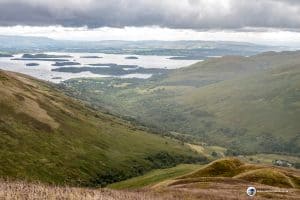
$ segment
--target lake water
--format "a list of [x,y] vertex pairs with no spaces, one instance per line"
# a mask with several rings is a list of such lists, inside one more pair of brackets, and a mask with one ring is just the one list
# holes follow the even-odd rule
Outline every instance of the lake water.
[[[147,68],[159,68],[174,69],[183,67],[188,66],[199,61],[200,60],[176,60],[168,59],[171,57],[161,56],[150,56],[124,55],[114,54],[92,53],[66,53],[47,52],[44,54],[55,55],[68,55],[73,57],[71,58],[61,58],[64,59],[68,59],[69,61],[76,62],[80,63],[82,65],[74,65],[71,67],[82,67],[86,66],[93,67],[88,64],[107,64],[111,63],[121,65],[136,65],[140,67]],[[107,77],[113,77],[115,76],[94,74],[90,72],[72,73],[59,72],[51,71],[52,69],[59,68],[58,66],[51,66],[56,62],[52,61],[18,60],[11,60],[17,58],[22,58],[22,54],[18,54],[11,58],[0,58],[0,69],[12,71],[22,73],[44,80],[56,83],[67,80],[72,78]],[[121,78],[143,78],[143,79],[151,77],[152,74],[138,74],[134,72],[130,73],[130,68],[124,70],[128,70],[130,74],[119,76]],[[29,63],[38,63],[40,66],[25,66]],[[102,58],[82,58],[88,56],[97,56]],[[125,59],[130,56],[138,57],[138,59]],[[68,67],[67,65],[62,67]]]

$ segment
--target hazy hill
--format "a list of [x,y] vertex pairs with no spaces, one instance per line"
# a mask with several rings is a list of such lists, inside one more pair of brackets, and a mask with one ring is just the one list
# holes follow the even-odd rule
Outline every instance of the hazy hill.
[[253,55],[260,52],[274,50],[276,51],[289,48],[274,46],[267,46],[255,44],[240,42],[212,41],[120,41],[116,40],[98,41],[83,41],[61,40],[56,40],[43,37],[12,36],[0,35],[0,41],[1,51],[16,53],[21,52],[47,52],[52,51],[75,52],[115,53],[120,54],[154,55],[163,55],[173,57],[174,55],[174,59],[204,59],[208,56],[233,55]]
[[250,57],[232,56],[226,56],[222,58],[213,58],[188,67],[172,71],[164,77],[155,77],[148,81],[111,79],[87,79],[83,81],[73,80],[68,81],[63,85],[72,95],[87,101],[96,106],[106,107],[110,111],[127,117],[158,130],[181,133],[191,135],[206,143],[215,144],[231,148],[237,153],[276,152],[282,152],[300,155],[300,127],[298,122],[300,118],[300,52],[295,52],[269,52]]
[[221,127],[226,127],[217,130],[209,129],[206,130],[212,130],[211,134],[216,134],[216,140],[220,139],[219,144],[224,138],[223,142],[230,141],[232,146],[235,146],[241,149],[248,149],[254,152],[281,152],[300,153],[300,126],[298,122],[300,118],[300,68],[298,64],[284,67],[270,70],[259,74],[256,74],[246,78],[230,80],[196,89],[186,95],[189,97],[184,99],[185,104],[211,114],[210,118]]
[[81,103],[63,95],[51,85],[24,75],[8,72],[0,71],[0,176],[19,179],[36,180],[60,184],[93,185],[105,185],[109,183],[142,174],[151,169],[171,166],[181,162],[191,162],[205,160],[176,141],[160,137],[137,129],[128,123],[107,114],[96,112],[86,107]]
[[268,52],[248,57],[240,56],[226,56],[219,58],[211,58],[209,59],[184,68],[178,69],[170,73],[170,75],[163,79],[161,84],[170,85],[182,85],[193,86],[197,87],[216,82],[230,79],[235,78],[242,75],[250,75],[264,70],[287,66],[292,65],[296,65],[300,63],[300,51],[288,52]]

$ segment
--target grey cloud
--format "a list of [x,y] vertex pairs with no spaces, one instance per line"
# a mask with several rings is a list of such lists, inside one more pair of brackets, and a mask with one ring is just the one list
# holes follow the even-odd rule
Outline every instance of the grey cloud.
[[37,0],[0,0],[0,26],[25,25],[35,25],[40,26],[57,25],[78,27],[76,26],[101,27],[106,26],[113,27],[136,26],[150,26],[155,25],[163,27],[176,28],[207,29],[241,29],[245,27],[256,28],[273,28],[300,29],[300,2],[295,0],[84,0],[45,0],[41,1]]
[[279,2],[283,4],[289,4],[296,5],[300,5],[300,1],[298,0],[269,0],[275,2]]

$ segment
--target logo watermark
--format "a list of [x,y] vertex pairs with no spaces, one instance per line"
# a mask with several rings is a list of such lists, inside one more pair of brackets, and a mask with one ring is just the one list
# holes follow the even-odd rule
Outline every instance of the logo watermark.
[[255,187],[248,187],[246,192],[248,196],[252,197],[255,196],[256,192],[257,192]]
[[290,191],[282,189],[274,190],[267,189],[263,190],[257,190],[255,187],[251,186],[247,188],[246,192],[248,196],[252,197],[256,195],[258,193],[287,193]]

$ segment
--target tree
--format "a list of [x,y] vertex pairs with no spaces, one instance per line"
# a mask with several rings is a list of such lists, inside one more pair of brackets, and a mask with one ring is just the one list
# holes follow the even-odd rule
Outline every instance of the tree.
[[216,157],[219,155],[214,151],[211,153],[211,156]]

